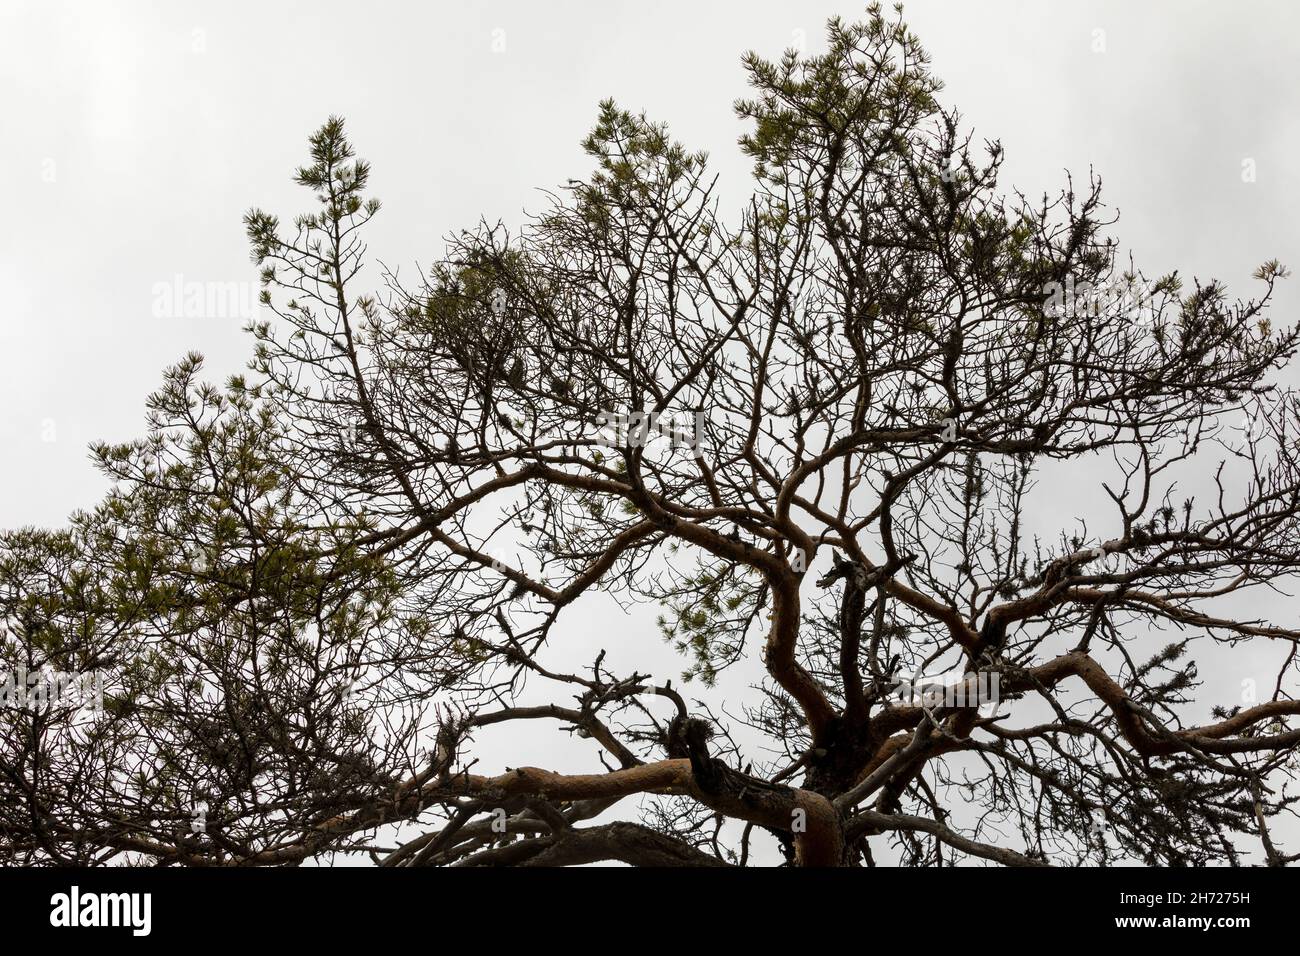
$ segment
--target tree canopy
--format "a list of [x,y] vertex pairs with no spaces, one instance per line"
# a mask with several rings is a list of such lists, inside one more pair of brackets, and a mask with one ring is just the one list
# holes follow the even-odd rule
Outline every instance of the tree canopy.
[[[754,190],[740,210],[721,211],[707,157],[672,140],[666,127],[605,101],[584,147],[592,166],[517,230],[486,223],[451,235],[437,261],[410,283],[387,268],[372,282],[364,231],[379,209],[340,118],[322,125],[296,178],[313,202],[289,221],[255,208],[244,219],[264,288],[250,370],[220,387],[203,382],[197,354],[168,369],[140,441],[92,449],[113,491],[61,530],[22,529],[0,536],[0,666],[18,674],[103,672],[102,709],[68,695],[9,703],[0,730],[0,862],[291,865],[353,852],[384,866],[628,864],[645,865],[875,865],[1237,862],[1249,849],[1276,866],[1293,859],[1269,829],[1294,803],[1296,628],[1241,616],[1241,595],[1279,590],[1300,568],[1300,469],[1295,401],[1274,387],[1299,334],[1266,318],[1281,264],[1261,265],[1255,298],[1122,264],[1096,179],[1038,200],[999,187],[1000,144],[972,142],[904,22],[873,6],[862,23],[829,22],[823,54],[743,57],[752,92],[737,104]],[[603,652],[575,667],[567,650],[596,596],[650,619],[680,654],[682,673],[618,672]],[[1276,669],[1253,700],[1202,700],[1195,661],[1201,651],[1276,657]],[[1065,471],[1089,480],[1102,526],[1043,535],[1030,528],[1034,497]],[[550,726],[587,770],[548,770],[528,748],[479,763],[477,734],[513,723]],[[719,697],[725,672],[759,658],[763,677],[743,699]],[[981,690],[955,700],[933,677],[970,674]],[[1246,413],[1254,425],[1239,443],[1220,427]]]

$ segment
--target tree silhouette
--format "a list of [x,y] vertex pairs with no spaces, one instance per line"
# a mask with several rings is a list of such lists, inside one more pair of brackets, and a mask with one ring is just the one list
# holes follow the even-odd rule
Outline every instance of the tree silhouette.
[[[142,441],[94,449],[115,490],[60,531],[18,530],[0,540],[1,661],[12,670],[109,673],[100,714],[65,696],[15,708],[0,730],[0,859],[20,863],[294,864],[337,851],[365,853],[379,865],[749,864],[760,840],[796,865],[933,864],[969,858],[1012,864],[1236,862],[1248,846],[1277,866],[1296,858],[1270,837],[1269,819],[1290,811],[1300,703],[1292,698],[1298,630],[1241,617],[1233,595],[1279,588],[1300,566],[1297,404],[1269,382],[1296,352],[1296,329],[1273,329],[1264,315],[1282,266],[1264,264],[1259,298],[1231,301],[1222,286],[1121,268],[1096,181],[1039,201],[999,191],[1000,145],[972,146],[905,24],[873,7],[862,24],[829,23],[825,54],[744,59],[753,94],[738,104],[755,191],[736,216],[721,216],[706,158],[672,141],[665,128],[605,101],[584,147],[595,166],[516,232],[486,224],[450,237],[445,255],[413,284],[387,269],[369,286],[364,228],[379,209],[338,118],[320,128],[297,180],[319,201],[289,225],[258,209],[245,218],[272,320],[257,323],[251,372],[219,388],[200,383],[197,355],[169,370]],[[603,651],[579,670],[554,664],[596,593],[658,623],[686,663],[685,677],[616,672]],[[478,771],[474,735],[494,725],[543,722],[582,740],[583,774],[539,769],[525,747],[507,767]],[[1262,640],[1280,647],[1277,673],[1254,701],[1198,701],[1195,651],[1207,645],[1240,655]],[[1031,503],[1064,473],[1085,479],[1108,516],[1097,530],[1034,534]],[[744,701],[717,700],[720,674],[759,654],[765,678]],[[942,674],[969,675],[963,697],[941,689]],[[1221,423],[1246,414],[1252,424],[1240,442]]]

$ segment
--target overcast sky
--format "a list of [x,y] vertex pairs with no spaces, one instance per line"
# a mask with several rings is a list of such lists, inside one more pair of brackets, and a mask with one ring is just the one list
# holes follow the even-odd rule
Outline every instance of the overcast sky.
[[[371,255],[407,269],[438,256],[443,235],[485,218],[513,223],[544,204],[539,191],[588,172],[579,144],[604,96],[668,123],[678,140],[709,152],[726,200],[738,204],[747,194],[748,163],[739,156],[732,102],[746,93],[739,57],[746,48],[774,57],[791,44],[818,49],[826,16],[856,17],[862,4],[823,2],[647,2],[251,3],[26,3],[0,0],[0,378],[0,527],[60,524],[73,508],[92,506],[107,486],[88,461],[86,443],[141,435],[145,395],[159,385],[161,369],[192,349],[206,354],[214,380],[241,369],[251,353],[242,315],[157,315],[157,286],[176,282],[255,283],[240,217],[254,203],[286,218],[307,207],[290,174],[305,158],[305,139],[331,112],[346,116],[353,143],[373,165],[372,192],[386,204],[370,233]],[[1169,271],[1222,279],[1237,293],[1253,292],[1250,272],[1269,257],[1300,268],[1300,4],[1289,2],[913,2],[905,10],[947,86],[942,100],[960,109],[979,138],[999,138],[1007,151],[1002,183],[1034,195],[1096,170],[1122,219],[1115,233],[1149,276]],[[1281,323],[1296,321],[1300,278],[1282,288],[1273,314]],[[1240,674],[1272,662],[1249,661]]]
[[[392,265],[427,261],[438,253],[441,236],[484,217],[511,221],[542,203],[538,192],[588,169],[578,146],[605,95],[667,122],[687,145],[709,149],[728,198],[745,196],[747,164],[738,157],[732,102],[745,92],[738,55],[748,47],[773,56],[792,43],[819,44],[826,16],[859,14],[861,4],[819,2],[356,3],[17,3],[0,0],[0,110],[5,130],[0,159],[0,446],[13,466],[0,470],[0,526],[59,523],[71,507],[93,504],[105,486],[87,462],[84,445],[94,439],[125,439],[141,431],[144,396],[159,382],[159,370],[191,348],[204,352],[218,377],[241,367],[250,351],[240,317],[156,317],[153,308],[157,283],[254,281],[239,217],[252,204],[291,214],[304,202],[289,176],[305,154],[305,137],[331,112],[346,116],[355,145],[374,164],[373,191],[387,204],[372,232],[372,251]],[[1003,182],[1035,193],[1095,167],[1123,218],[1117,234],[1152,274],[1170,268],[1222,278],[1240,291],[1255,265],[1272,255],[1299,267],[1300,5],[1292,3],[959,3],[916,0],[905,8],[947,84],[945,101],[961,109],[980,137],[1001,138],[1008,152]],[[1300,301],[1293,282],[1279,299],[1279,315]],[[1255,182],[1241,181],[1247,159],[1255,160]]]

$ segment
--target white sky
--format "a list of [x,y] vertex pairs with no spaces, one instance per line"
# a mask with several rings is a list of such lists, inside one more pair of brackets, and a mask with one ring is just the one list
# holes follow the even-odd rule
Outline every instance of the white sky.
[[[745,92],[738,54],[748,47],[773,56],[803,35],[815,47],[826,15],[860,13],[859,4],[823,2],[351,3],[26,3],[0,0],[0,202],[0,447],[13,467],[0,469],[0,526],[58,523],[72,506],[89,506],[105,487],[86,461],[86,442],[134,436],[161,368],[192,348],[207,354],[214,378],[240,368],[250,351],[239,318],[154,318],[155,283],[254,281],[239,217],[253,203],[284,214],[303,207],[289,174],[305,156],[305,137],[332,111],[346,116],[357,149],[374,163],[373,191],[387,205],[371,233],[373,253],[394,265],[429,261],[444,235],[484,216],[509,222],[542,204],[537,191],[587,171],[578,145],[604,95],[670,123],[678,139],[709,150],[728,199],[742,200],[748,188],[731,103]],[[980,137],[1000,137],[1008,151],[1003,182],[1035,194],[1093,166],[1105,178],[1107,199],[1125,214],[1118,233],[1150,274],[1170,268],[1222,278],[1241,291],[1253,267],[1271,255],[1300,267],[1300,182],[1294,160],[1300,153],[1300,6],[1289,2],[967,3],[916,0],[906,10],[948,86],[944,101],[959,106]],[[1278,315],[1295,311],[1295,283],[1283,290]],[[1241,182],[1242,161],[1255,160],[1257,181]],[[1094,53],[1095,30],[1104,30],[1105,53]]]
[[[240,317],[157,318],[153,286],[174,281],[254,282],[240,217],[253,204],[286,218],[308,207],[290,174],[306,158],[305,139],[330,113],[343,114],[358,153],[373,162],[372,192],[386,204],[370,233],[371,255],[408,270],[437,256],[443,235],[485,218],[512,223],[544,203],[539,192],[589,170],[579,147],[603,96],[667,122],[678,140],[709,151],[727,202],[746,196],[748,165],[734,145],[741,128],[730,105],[746,92],[739,54],[750,47],[772,57],[802,38],[815,50],[827,15],[857,16],[861,4],[824,2],[350,3],[31,3],[0,1],[0,462],[0,527],[60,524],[72,508],[91,506],[107,487],[87,460],[86,443],[141,435],[145,395],[159,385],[161,369],[192,348],[206,354],[214,381],[242,368],[252,350]],[[1150,276],[1178,267],[1184,276],[1220,277],[1237,293],[1254,292],[1249,274],[1271,256],[1300,269],[1300,4],[1289,2],[913,2],[905,10],[947,85],[942,101],[959,107],[980,138],[1000,138],[1008,152],[1001,183],[1033,195],[1062,186],[1066,168],[1085,181],[1090,165],[1104,178],[1106,200],[1124,215],[1115,232]],[[1235,662],[1214,676],[1228,694],[1235,681],[1272,663],[1271,656]],[[1296,321],[1299,277],[1282,288],[1274,321]],[[1062,520],[1087,506],[1062,494]],[[649,623],[636,627],[665,659]],[[1242,182],[1245,160],[1254,160],[1255,182]],[[1295,603],[1278,601],[1276,611],[1294,618]]]

